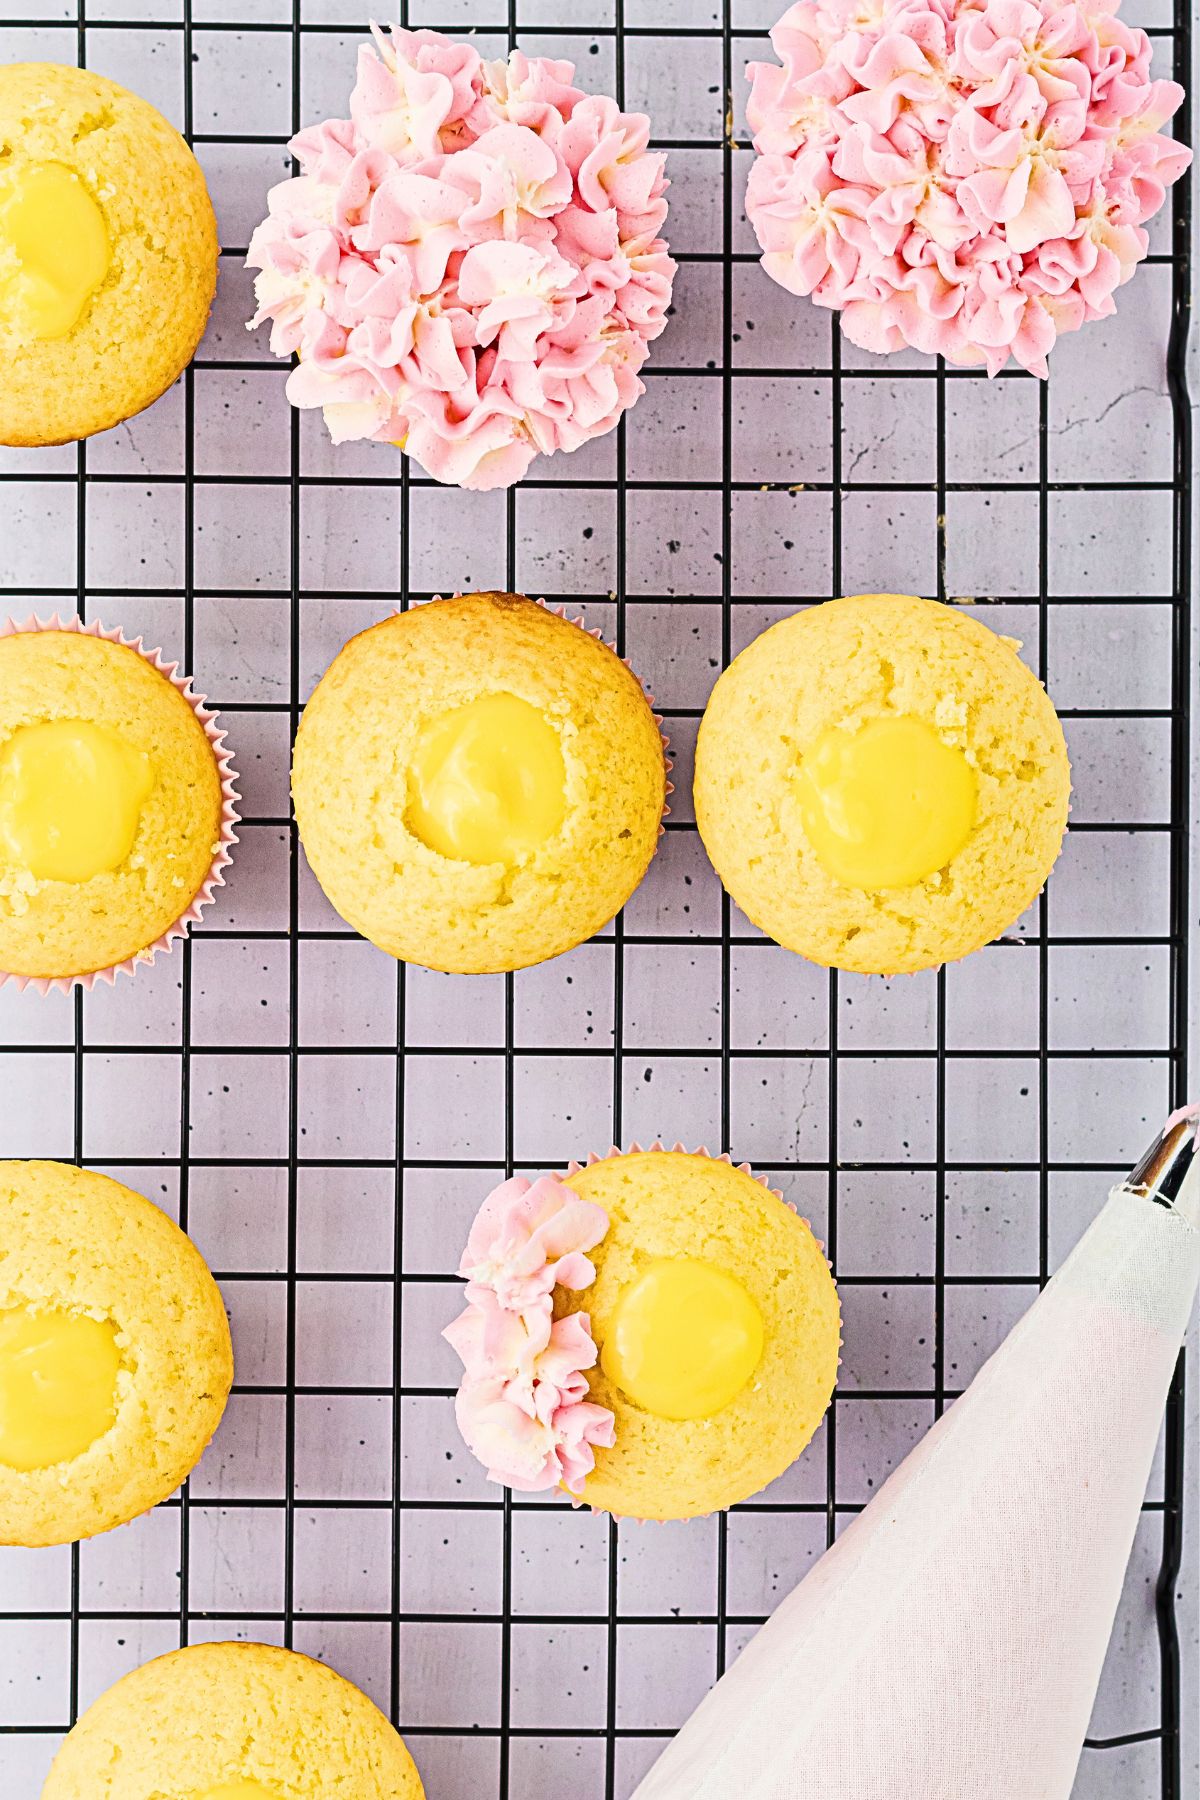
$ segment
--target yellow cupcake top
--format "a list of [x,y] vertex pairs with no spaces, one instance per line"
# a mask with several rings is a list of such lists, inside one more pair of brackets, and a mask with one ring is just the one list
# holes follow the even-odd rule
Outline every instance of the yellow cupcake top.
[[718,679],[701,724],[696,753],[695,800],[699,832],[725,886],[748,917],[777,941],[819,963],[862,972],[907,973],[962,956],[995,938],[1018,918],[1041,888],[1060,848],[1069,804],[1070,774],[1062,728],[1044,689],[1016,653],[1018,647],[961,610],[912,596],[870,595],[831,601],[785,618],[758,637]]
[[808,1225],[747,1171],[703,1154],[655,1150],[608,1157],[562,1177],[567,1187],[608,1214],[608,1230],[588,1255],[596,1270],[594,1282],[579,1291],[555,1290],[555,1316],[584,1312],[599,1351],[598,1365],[589,1371],[589,1400],[614,1413],[613,1447],[595,1449],[595,1468],[582,1485],[584,1503],[624,1516],[671,1520],[701,1515],[746,1499],[784,1472],[807,1445],[827,1409],[835,1382],[839,1347],[839,1301],[827,1262]]
[[664,805],[666,773],[662,739],[638,680],[613,652],[586,632],[521,596],[484,592],[435,602],[385,620],[351,640],[334,660],[307,705],[297,737],[293,773],[296,814],[306,854],[331,903],[357,930],[394,956],[445,971],[479,972],[518,968],[546,959],[593,935],[628,900],[653,855]]
[[0,637],[0,971],[31,977],[67,977],[107,968],[145,951],[187,911],[209,874],[221,837],[222,778],[212,746],[190,702],[149,660],[127,646],[77,631],[23,631]]
[[63,1741],[42,1790],[42,1800],[420,1800],[425,1790],[403,1739],[368,1697],[334,1670],[294,1651],[256,1643],[220,1642],[191,1646],[157,1658],[126,1675],[92,1704]]
[[184,1233],[154,1204],[102,1174],[56,1162],[0,1162],[0,1543],[33,1546],[66,1542],[122,1524],[168,1496],[194,1466],[221,1416],[232,1379],[230,1335],[221,1296],[203,1260]]
[[59,443],[105,429],[150,404],[186,366],[203,331],[215,289],[218,249],[215,220],[200,167],[178,133],[151,105],[99,74],[69,66],[39,63],[0,66],[0,444]]

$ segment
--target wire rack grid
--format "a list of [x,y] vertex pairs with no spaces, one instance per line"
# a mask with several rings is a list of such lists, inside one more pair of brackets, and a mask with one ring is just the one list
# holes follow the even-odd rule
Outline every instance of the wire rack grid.
[[[625,1797],[702,1691],[1002,1337],[1185,1084],[1190,440],[1185,375],[1190,194],[1182,183],[1117,318],[1060,345],[1051,382],[963,373],[911,354],[876,362],[847,347],[826,315],[770,286],[742,216],[744,62],[761,53],[775,0],[563,0],[411,0],[400,19],[575,59],[583,83],[650,112],[671,174],[678,301],[638,408],[608,441],[546,464],[508,495],[450,495],[377,446],[332,452],[312,420],[289,412],[263,339],[246,336],[245,241],[299,125],[344,108],[362,18],[337,0],[0,0],[3,57],[87,62],[146,94],[181,126],[210,175],[224,242],[218,307],[193,369],[148,414],[100,440],[55,452],[0,453],[0,579],[6,611],[72,609],[163,642],[224,712],[244,781],[247,819],[229,887],[188,944],[116,990],[46,1002],[0,989],[0,1154],[61,1156],[115,1172],[171,1209],[209,1257],[234,1317],[239,1379],[219,1437],[181,1495],[122,1532],[59,1552],[0,1552],[0,1792],[33,1800],[62,1731],[117,1674],[176,1644],[232,1635],[283,1642],[325,1657],[367,1688],[409,1737],[432,1795]],[[455,1371],[436,1334],[459,1304],[452,1272],[468,1219],[492,1176],[655,1135],[729,1148],[772,1177],[824,1233],[845,1301],[845,1365],[828,1423],[797,1467],[756,1500],[711,1520],[639,1531],[489,1488],[458,1443],[450,1411]],[[492,586],[535,591],[597,623],[652,681],[677,749],[677,809],[643,890],[595,942],[538,971],[462,982],[392,965],[340,924],[308,876],[287,807],[287,748],[310,686],[352,630],[441,590]],[[690,820],[689,748],[714,673],[767,623],[811,599],[886,587],[975,600],[983,618],[1019,637],[1065,717],[1077,782],[1072,834],[1048,891],[1002,943],[951,969],[890,983],[816,971],[764,941],[721,893]],[[1181,1720],[1180,1593],[1193,1647],[1194,1568],[1182,1577],[1184,1481],[1181,1367],[1076,1791],[1079,1800],[1194,1795],[1194,1747]],[[1141,7],[1163,72],[1188,69],[1190,18]]]

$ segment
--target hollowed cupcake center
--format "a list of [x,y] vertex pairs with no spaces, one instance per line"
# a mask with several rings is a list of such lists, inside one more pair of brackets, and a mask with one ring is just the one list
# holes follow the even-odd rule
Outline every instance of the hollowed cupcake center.
[[961,749],[948,745],[926,721],[905,714],[874,718],[850,731],[837,724],[825,730],[803,757],[797,778],[803,827],[820,864],[840,884],[869,891],[914,885],[949,863],[967,843],[975,821],[977,786],[974,770]]
[[60,338],[71,330],[107,274],[111,261],[111,245],[102,211],[79,176],[63,163],[30,163],[0,173],[0,315],[24,336],[40,340]]
[[509,692],[488,693],[428,720],[420,731],[409,768],[408,826],[429,848],[446,857],[479,865],[516,863],[545,844],[560,828],[566,811],[564,762],[557,732],[537,708]]
[[44,1311],[17,1308],[0,1311],[0,1464],[24,1472],[74,1460],[111,1427],[116,1415],[116,1386],[120,1360],[112,1323],[56,1309]]
[[195,1798],[198,1800],[281,1800],[276,1792],[255,1781],[247,1780],[234,1780],[206,1790]]
[[711,1417],[735,1399],[751,1378],[763,1355],[763,1321],[757,1304],[739,1279],[713,1264],[685,1257],[654,1260],[621,1294],[599,1358],[604,1372],[633,1403],[658,1416],[678,1420]]
[[155,785],[150,758],[107,730],[81,719],[62,719],[21,726],[0,749],[0,859],[14,862],[39,879],[79,883],[117,868],[131,852],[143,806]]

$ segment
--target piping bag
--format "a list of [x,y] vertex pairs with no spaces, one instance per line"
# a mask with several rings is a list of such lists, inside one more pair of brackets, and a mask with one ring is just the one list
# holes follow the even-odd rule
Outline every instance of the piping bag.
[[1200,1106],[1177,1112],[998,1350],[718,1681],[636,1790],[635,1800],[1064,1800],[1071,1792],[1154,1454],[1164,1405],[1200,1274]]

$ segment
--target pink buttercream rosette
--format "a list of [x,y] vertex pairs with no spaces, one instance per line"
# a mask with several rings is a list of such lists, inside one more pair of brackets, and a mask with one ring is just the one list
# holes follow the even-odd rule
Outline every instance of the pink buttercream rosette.
[[271,319],[271,350],[301,359],[287,380],[288,398],[299,408],[321,407],[334,442],[363,438],[402,444],[438,481],[483,490],[519,481],[536,455],[574,449],[609,430],[644,390],[637,372],[666,321],[674,268],[659,232],[666,218],[664,155],[647,151],[649,120],[572,86],[574,64],[512,52],[507,61],[487,62],[472,45],[392,25],[361,49],[348,120],[329,120],[298,133],[290,147],[304,173],[271,189],[268,218],[255,230],[248,251],[259,305],[251,327]]
[[47,619],[32,615],[24,621],[0,620],[0,638],[24,632],[73,632],[103,639],[134,651],[159,672],[186,700],[204,730],[219,772],[222,800],[219,827],[209,872],[187,907],[151,945],[121,962],[92,972],[60,977],[37,977],[11,973],[0,968],[0,987],[10,982],[19,992],[28,987],[43,995],[53,992],[67,993],[77,988],[89,992],[98,981],[113,986],[119,975],[133,975],[138,967],[152,962],[157,954],[168,952],[198,918],[225,882],[224,871],[232,859],[231,848],[238,841],[236,827],[239,822],[237,776],[217,714],[205,705],[205,696],[194,692],[190,677],[180,675],[178,662],[167,662],[159,649],[146,649],[143,638],[128,638],[117,628],[106,628],[97,621],[84,622],[77,614],[64,618],[56,614]]
[[604,1237],[610,1221],[602,1208],[579,1198],[553,1175],[543,1175],[534,1182],[515,1176],[494,1189],[484,1202],[472,1226],[458,1272],[466,1281],[467,1309],[442,1333],[464,1362],[464,1373],[456,1400],[456,1420],[469,1449],[487,1467],[489,1479],[525,1493],[560,1487],[577,1496],[594,1465],[594,1446],[612,1446],[615,1420],[611,1411],[588,1401],[587,1371],[598,1357],[585,1312],[553,1319],[553,1291],[556,1285],[579,1291],[592,1283],[596,1272],[586,1253]]
[[1159,133],[1184,98],[1177,83],[1150,78],[1150,39],[1119,21],[1114,0],[887,0],[864,11],[855,0],[798,0],[770,33],[781,64],[752,63],[748,116],[758,154],[750,174],[746,206],[769,274],[785,288],[841,311],[843,332],[859,347],[882,354],[907,346],[995,374],[1010,357],[1042,378],[1055,337],[1115,311],[1113,295],[1148,251],[1145,225],[1191,160],[1187,149]]

